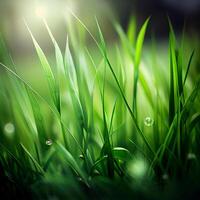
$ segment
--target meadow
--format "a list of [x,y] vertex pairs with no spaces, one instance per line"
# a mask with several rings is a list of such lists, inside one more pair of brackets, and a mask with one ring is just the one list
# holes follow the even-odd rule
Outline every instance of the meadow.
[[[198,51],[199,40],[184,33],[177,37],[169,18],[169,39],[167,43],[162,44],[153,37],[145,39],[145,35],[151,25],[150,17],[138,28],[135,18],[131,17],[127,31],[124,31],[119,23],[113,20],[113,28],[117,35],[117,39],[111,42],[107,42],[98,19],[94,19],[96,26],[95,30],[91,30],[72,12],[73,22],[67,24],[66,42],[65,49],[61,49],[51,30],[50,24],[44,20],[40,20],[56,54],[50,58],[45,53],[31,30],[31,24],[26,25],[38,58],[37,69],[28,68],[24,70],[16,66],[2,37],[0,43],[0,168],[0,191],[6,199],[96,199],[161,199],[187,199],[198,194],[200,171],[200,134],[200,82],[199,69],[200,59]],[[88,40],[94,44],[88,45]]]

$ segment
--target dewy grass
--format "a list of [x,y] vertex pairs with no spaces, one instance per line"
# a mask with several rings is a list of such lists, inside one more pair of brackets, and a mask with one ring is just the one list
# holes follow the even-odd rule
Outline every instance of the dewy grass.
[[[77,199],[94,198],[137,197],[143,193],[144,198],[159,198],[163,193],[162,188],[175,182],[191,180],[195,182],[200,177],[199,152],[200,139],[199,135],[200,127],[200,105],[199,100],[200,80],[198,76],[192,77],[191,73],[199,63],[199,58],[195,56],[194,49],[188,56],[184,49],[184,39],[180,47],[170,22],[168,63],[162,61],[156,48],[159,44],[154,41],[152,51],[147,55],[153,64],[152,72],[147,59],[143,59],[143,46],[146,29],[151,19],[147,19],[137,35],[135,18],[131,18],[127,33],[115,21],[114,26],[119,36],[119,41],[110,48],[115,49],[110,57],[110,50],[105,40],[99,24],[96,19],[98,39],[93,35],[82,21],[72,13],[74,20],[79,22],[69,25],[69,34],[66,41],[66,48],[63,54],[46,21],[43,21],[55,50],[55,62],[56,70],[52,69],[45,54],[28,28],[39,59],[49,91],[49,96],[45,97],[37,91],[18,74],[17,68],[10,57],[2,39],[0,43],[0,63],[1,67],[0,94],[0,134],[0,175],[1,181],[0,189],[6,192],[8,197],[26,198],[30,195],[34,198],[45,199],[56,197],[62,199],[66,198]],[[98,47],[89,48],[83,39],[87,31]],[[100,63],[93,54],[94,50],[102,55]],[[157,190],[158,196],[149,192],[152,187]],[[82,45],[77,46],[80,40]],[[161,186],[156,187],[155,182]],[[78,35],[77,30],[82,32]]]

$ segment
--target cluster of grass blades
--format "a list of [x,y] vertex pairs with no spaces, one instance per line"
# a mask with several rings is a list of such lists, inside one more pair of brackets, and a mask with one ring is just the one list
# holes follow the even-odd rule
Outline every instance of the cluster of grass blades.
[[[45,20],[43,22],[55,50],[55,67],[50,66],[47,58],[28,26],[27,27],[40,61],[49,95],[45,97],[19,75],[18,71],[8,53],[3,40],[1,40],[0,53],[1,64],[0,106],[0,166],[1,190],[9,195],[16,195],[20,198],[29,197],[43,199],[57,197],[74,199],[97,198],[132,197],[151,197],[151,187],[161,186],[173,181],[199,177],[199,155],[200,105],[199,101],[200,81],[199,76],[194,80],[188,80],[190,68],[198,63],[198,59],[194,60],[194,50],[189,57],[185,54],[183,37],[180,47],[170,22],[169,47],[169,69],[166,63],[158,64],[159,52],[155,50],[157,44],[153,42],[151,54],[152,69],[142,59],[142,51],[146,30],[150,20],[146,20],[140,30],[137,33],[135,19],[131,18],[127,33],[125,33],[119,24],[115,21],[114,26],[119,36],[119,41],[112,53],[116,59],[112,60],[98,21],[96,21],[99,40],[94,36],[77,16],[73,14],[75,23],[67,26],[69,33],[66,42],[65,52],[63,53]],[[91,49],[86,47],[86,34],[92,38],[96,46]],[[99,62],[93,54],[92,49],[99,52],[101,58]],[[115,190],[115,195],[111,194]]]

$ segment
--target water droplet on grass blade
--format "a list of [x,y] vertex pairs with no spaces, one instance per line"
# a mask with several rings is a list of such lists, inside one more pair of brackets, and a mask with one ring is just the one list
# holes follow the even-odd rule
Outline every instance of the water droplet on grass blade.
[[47,139],[49,140],[46,140],[46,145],[51,146],[53,143],[51,139]]
[[145,126],[149,126],[147,127],[153,126],[154,122],[154,120],[152,118],[148,117],[147,116],[144,120],[144,122]]
[[4,130],[5,133],[7,135],[5,136],[12,137],[15,131],[15,126],[10,122],[6,124],[5,123]]
[[83,154],[79,155],[79,158],[83,160],[84,160],[84,156],[82,155]]

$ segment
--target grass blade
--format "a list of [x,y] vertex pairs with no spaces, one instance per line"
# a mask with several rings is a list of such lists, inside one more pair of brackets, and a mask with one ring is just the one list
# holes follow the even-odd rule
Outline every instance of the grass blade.
[[59,88],[55,86],[57,86],[56,81],[50,66],[46,57],[44,53],[35,39],[33,35],[28,26],[27,27],[27,28],[30,34],[34,44],[36,51],[41,63],[42,68],[46,77],[48,84],[48,85],[52,99],[58,111],[60,110],[59,93]]
[[136,120],[137,118],[137,98],[136,100],[137,94],[137,87],[139,75],[139,67],[141,60],[141,56],[143,44],[146,31],[150,18],[148,18],[144,23],[139,33],[137,38],[135,50],[134,67],[134,81],[133,98],[133,111],[135,112]]
[[45,173],[43,169],[40,165],[31,154],[23,144],[21,144],[21,146],[24,151],[28,156],[30,159],[38,169],[40,172],[40,173],[44,174]]

